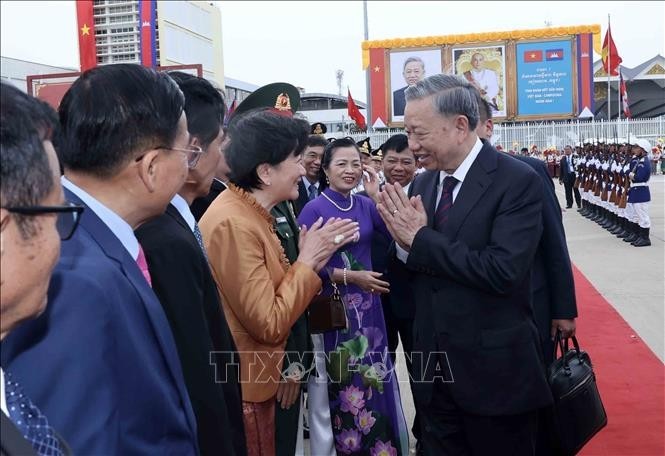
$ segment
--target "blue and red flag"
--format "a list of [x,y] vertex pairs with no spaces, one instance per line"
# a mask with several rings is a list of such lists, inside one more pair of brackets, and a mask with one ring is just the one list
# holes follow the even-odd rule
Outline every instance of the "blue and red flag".
[[141,65],[153,68],[157,66],[156,53],[156,0],[139,0],[139,7],[140,45]]
[[563,49],[547,49],[545,55],[546,53],[546,61],[556,61],[563,60],[564,54],[563,56],[564,52]]

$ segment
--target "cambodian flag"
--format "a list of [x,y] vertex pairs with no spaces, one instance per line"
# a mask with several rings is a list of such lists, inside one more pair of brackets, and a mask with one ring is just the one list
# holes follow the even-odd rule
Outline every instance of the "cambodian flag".
[[546,50],[546,60],[549,61],[556,61],[563,60],[563,49],[549,49],[551,50]]
[[153,68],[157,66],[156,55],[156,0],[139,0],[139,27],[141,63],[144,66]]

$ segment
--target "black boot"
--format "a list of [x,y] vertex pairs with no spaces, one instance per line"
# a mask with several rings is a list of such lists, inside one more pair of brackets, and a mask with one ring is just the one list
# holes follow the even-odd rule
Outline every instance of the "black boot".
[[605,209],[601,207],[599,207],[599,217],[595,218],[594,220],[597,224],[601,225],[606,222],[607,218],[607,213]]
[[577,210],[580,214],[584,215],[587,211],[588,209],[586,200],[582,200],[581,203],[581,208],[579,205]]
[[592,204],[591,209],[591,211],[587,218],[592,221],[599,216],[599,209],[596,205]]
[[616,235],[621,239],[623,239],[627,237],[631,234],[631,223],[628,219],[624,219],[623,231]]
[[614,224],[614,215],[610,212],[606,210],[606,217],[605,221],[601,223],[601,227],[605,229],[607,229]]
[[617,214],[617,223],[615,228],[611,230],[610,229],[610,233],[614,235],[619,235],[623,230],[624,232],[624,220],[626,219],[619,217]]
[[617,229],[619,225],[619,220],[617,214],[612,213],[611,222],[611,223],[606,229],[611,233]]
[[635,240],[630,244],[636,247],[649,246],[651,245],[651,243],[649,237],[649,233],[650,229],[648,228],[641,228],[640,226],[639,231],[640,229],[640,236]]
[[629,236],[626,237],[622,240],[625,242],[631,243],[636,240],[639,236],[639,226],[636,224],[631,222],[630,232]]

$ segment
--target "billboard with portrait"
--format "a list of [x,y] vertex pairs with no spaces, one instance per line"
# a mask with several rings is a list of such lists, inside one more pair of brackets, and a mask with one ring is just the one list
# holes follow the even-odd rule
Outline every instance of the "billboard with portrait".
[[475,86],[489,103],[493,111],[493,117],[506,117],[506,84],[505,71],[506,67],[505,54],[505,48],[502,44],[495,46],[454,48],[452,52],[453,64],[455,74],[463,77]]
[[442,52],[440,48],[432,49],[404,50],[391,50],[389,57],[390,62],[389,83],[390,92],[389,96],[390,106],[391,122],[402,122],[404,118],[404,111],[405,103],[404,92],[407,87],[414,84],[428,76],[440,73],[442,68]]
[[516,49],[517,109],[518,116],[541,116],[545,115],[568,116],[573,114],[573,100],[574,96],[573,83],[573,63],[572,44],[570,40],[518,43]]

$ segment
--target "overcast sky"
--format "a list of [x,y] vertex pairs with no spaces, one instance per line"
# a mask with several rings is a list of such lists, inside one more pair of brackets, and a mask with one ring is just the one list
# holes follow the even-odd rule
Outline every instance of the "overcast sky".
[[[224,60],[226,76],[259,85],[277,81],[285,81],[304,88],[309,92],[337,92],[335,74],[338,69],[344,70],[344,95],[348,84],[355,99],[365,101],[365,74],[361,68],[361,42],[363,38],[363,7],[361,1],[325,2],[283,2],[218,1],[222,14]],[[634,2],[433,2],[368,1],[369,40],[391,38],[470,33],[544,27],[547,20],[553,26],[601,24],[603,38],[607,27],[607,14],[611,15],[612,33],[625,66],[633,67],[658,54],[665,55],[665,2],[658,1]],[[75,6],[73,1],[3,1],[1,3],[1,55],[58,66],[78,67]]]

